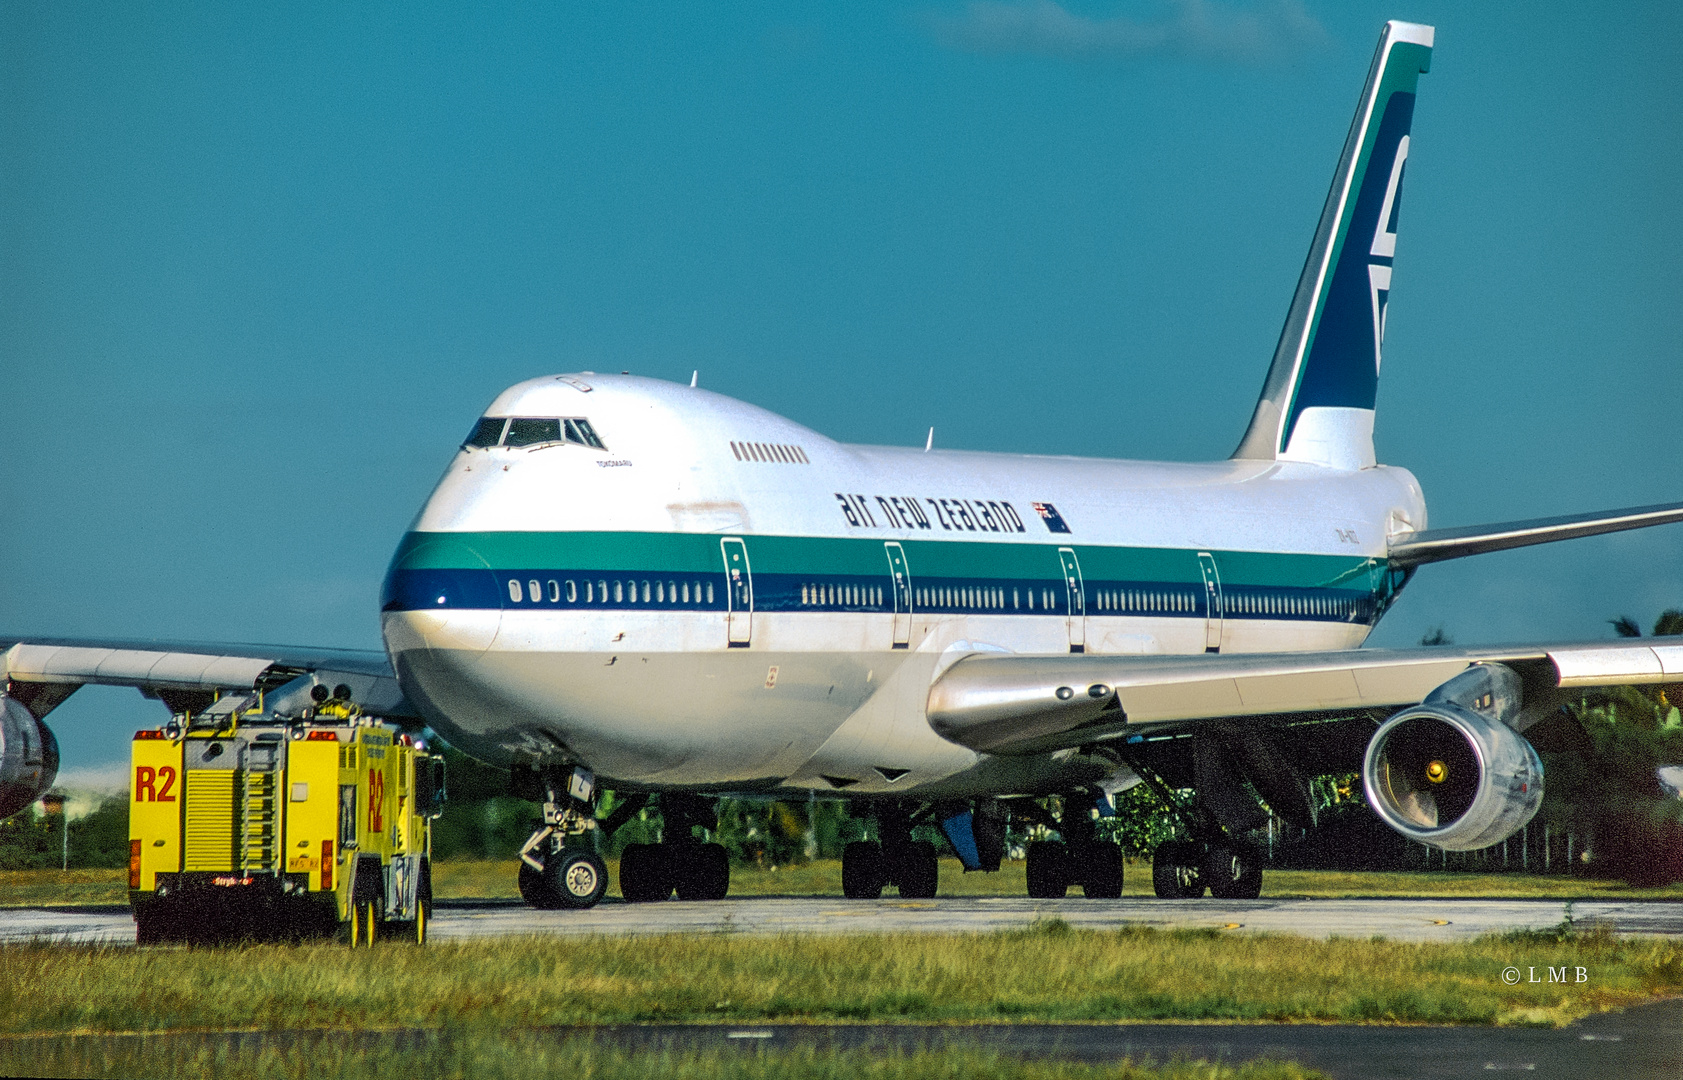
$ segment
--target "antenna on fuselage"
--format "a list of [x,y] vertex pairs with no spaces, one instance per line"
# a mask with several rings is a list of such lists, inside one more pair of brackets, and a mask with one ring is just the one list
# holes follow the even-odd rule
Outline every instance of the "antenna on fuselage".
[[698,377],[698,369],[692,371],[692,376],[689,386],[693,388],[697,387]]
[[932,448],[934,427],[930,426],[926,440],[925,453],[929,452]]

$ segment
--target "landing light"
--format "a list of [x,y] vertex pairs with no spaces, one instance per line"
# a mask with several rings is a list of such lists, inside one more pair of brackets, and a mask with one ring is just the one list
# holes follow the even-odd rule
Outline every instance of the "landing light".
[[1074,690],[1070,687],[1066,686],[1058,687],[1055,693],[1058,700],[1066,701],[1070,700],[1074,695]]

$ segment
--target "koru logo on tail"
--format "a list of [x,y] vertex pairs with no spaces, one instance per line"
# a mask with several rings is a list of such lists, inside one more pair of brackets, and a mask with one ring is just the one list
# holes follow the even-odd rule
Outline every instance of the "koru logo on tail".
[[1379,370],[1384,335],[1386,310],[1391,283],[1396,237],[1397,218],[1400,210],[1400,187],[1409,148],[1410,137],[1405,134],[1400,139],[1391,169],[1370,252],[1369,274],[1374,334],[1375,370]]

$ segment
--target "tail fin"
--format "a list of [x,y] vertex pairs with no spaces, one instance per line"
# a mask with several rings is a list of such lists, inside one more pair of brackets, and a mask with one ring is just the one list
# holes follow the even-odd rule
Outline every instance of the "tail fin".
[[1256,410],[1234,458],[1305,461],[1350,470],[1373,466],[1376,460],[1372,440],[1374,407],[1404,173],[1418,77],[1429,70],[1434,28],[1392,20],[1385,26]]

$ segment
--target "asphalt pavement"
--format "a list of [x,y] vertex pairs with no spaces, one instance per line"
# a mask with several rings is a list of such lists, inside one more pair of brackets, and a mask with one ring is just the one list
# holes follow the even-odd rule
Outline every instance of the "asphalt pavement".
[[[1355,899],[1161,900],[1153,898],[1044,900],[963,897],[908,901],[892,897],[871,901],[803,897],[748,897],[711,902],[605,903],[588,910],[537,911],[516,901],[439,902],[431,928],[436,940],[528,935],[599,935],[674,933],[742,933],[768,935],[788,933],[981,932],[1024,927],[1039,919],[1060,918],[1077,927],[1098,929],[1137,926],[1299,934],[1315,938],[1380,936],[1404,941],[1457,941],[1495,932],[1556,927],[1569,917],[1578,929],[1606,928],[1617,934],[1683,937],[1683,901],[1604,901]],[[134,925],[126,906],[0,909],[0,941],[36,940],[133,944]]]

